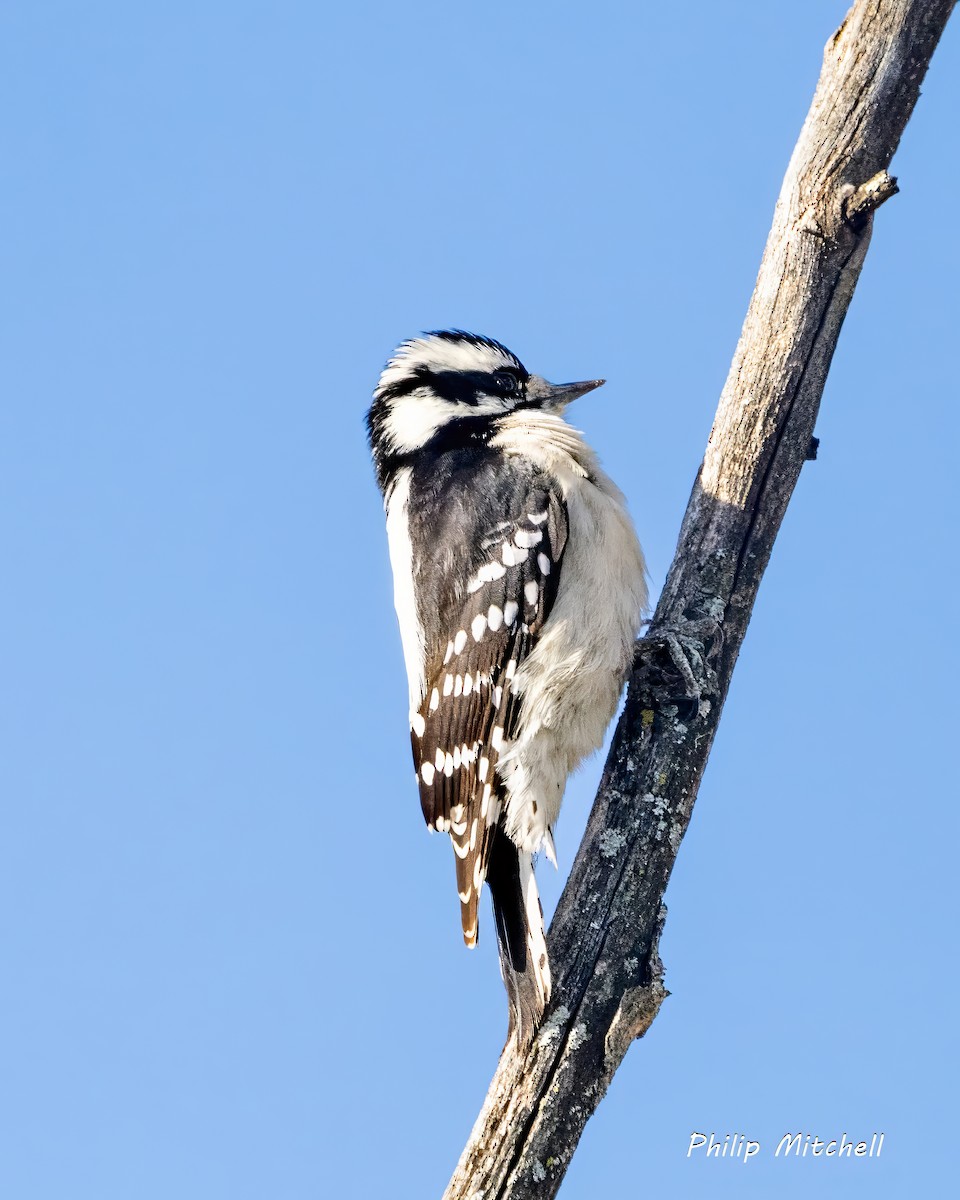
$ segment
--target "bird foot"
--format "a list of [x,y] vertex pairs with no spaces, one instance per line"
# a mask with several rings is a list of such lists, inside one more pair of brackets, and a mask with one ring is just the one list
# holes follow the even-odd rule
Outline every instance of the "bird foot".
[[710,696],[716,694],[717,682],[714,664],[722,643],[722,629],[718,622],[710,620],[684,622],[682,626],[659,625],[653,628],[636,644],[635,661],[638,672],[636,680],[645,696],[658,707],[675,705],[682,720],[689,720],[697,716],[706,716],[711,707]]

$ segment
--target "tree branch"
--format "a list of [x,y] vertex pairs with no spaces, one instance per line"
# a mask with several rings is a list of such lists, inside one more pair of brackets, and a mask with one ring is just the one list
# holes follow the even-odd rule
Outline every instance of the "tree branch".
[[444,1200],[554,1197],[586,1124],[632,1041],[647,1031],[666,995],[658,946],[665,914],[662,899],[691,812],[759,584],[803,462],[815,449],[813,430],[826,376],[868,246],[874,211],[898,189],[886,171],[919,95],[919,86],[953,6],[953,0],[858,0],[826,47],[820,81],[785,177],[756,285],[704,457],[682,525],[677,551],[646,639],[640,642],[626,700],[587,829],[549,933],[555,990],[542,1026],[531,1045],[508,1044]]

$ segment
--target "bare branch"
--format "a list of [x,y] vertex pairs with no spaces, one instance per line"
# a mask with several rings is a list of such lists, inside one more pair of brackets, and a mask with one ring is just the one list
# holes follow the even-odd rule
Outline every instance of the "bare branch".
[[446,1200],[554,1197],[582,1132],[633,1039],[644,1035],[665,997],[658,943],[665,913],[662,899],[691,811],[759,585],[802,464],[815,453],[813,429],[828,369],[869,243],[873,212],[898,189],[887,169],[918,97],[921,81],[953,7],[953,0],[858,0],[827,45],[815,97],[787,170],[753,296],[679,536],[678,548],[647,637],[639,643],[635,670],[590,821],[550,930],[555,992],[534,1043],[506,1046],[482,1111],[447,1191]]

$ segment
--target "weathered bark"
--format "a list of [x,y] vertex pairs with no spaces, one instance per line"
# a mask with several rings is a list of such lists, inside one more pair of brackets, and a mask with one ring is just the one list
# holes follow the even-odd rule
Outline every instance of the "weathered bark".
[[787,171],[751,303],[680,533],[678,548],[647,637],[639,644],[636,665],[590,821],[549,933],[555,991],[542,1028],[530,1046],[506,1046],[482,1110],[447,1191],[446,1200],[554,1197],[584,1129],[632,1040],[646,1032],[666,995],[657,944],[665,912],[662,899],[692,808],[759,585],[801,466],[812,450],[812,435],[826,376],[869,242],[873,211],[897,190],[886,170],[919,95],[919,86],[953,6],[953,0],[858,0],[827,45],[816,94]]

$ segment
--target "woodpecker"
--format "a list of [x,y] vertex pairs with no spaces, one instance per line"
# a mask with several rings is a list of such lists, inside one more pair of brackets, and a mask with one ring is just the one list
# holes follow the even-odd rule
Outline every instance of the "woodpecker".
[[550,969],[532,857],[541,848],[556,866],[553,832],[569,773],[601,743],[626,678],[647,597],[644,557],[620,491],[602,470],[582,435],[562,418],[566,405],[603,384],[602,379],[556,385],[530,373],[501,342],[459,330],[429,332],[400,344],[380,375],[366,424],[377,481],[384,498],[395,601],[408,680],[411,742],[422,811],[429,828],[449,834],[453,845],[464,942],[471,948],[477,943],[479,899],[484,881],[490,886],[503,977],[510,1001],[510,1032],[523,1040],[535,1031],[550,995]]

